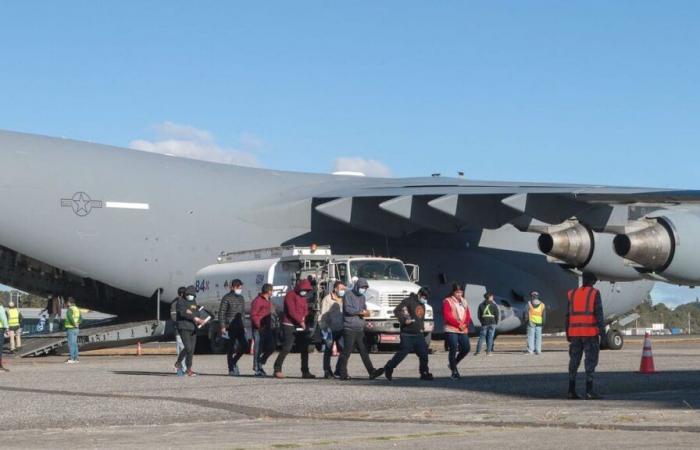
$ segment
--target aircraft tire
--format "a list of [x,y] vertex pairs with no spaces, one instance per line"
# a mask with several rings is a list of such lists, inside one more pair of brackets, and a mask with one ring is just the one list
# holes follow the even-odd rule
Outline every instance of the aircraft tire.
[[622,350],[624,343],[624,338],[621,332],[617,330],[609,330],[606,336],[606,348],[610,350]]

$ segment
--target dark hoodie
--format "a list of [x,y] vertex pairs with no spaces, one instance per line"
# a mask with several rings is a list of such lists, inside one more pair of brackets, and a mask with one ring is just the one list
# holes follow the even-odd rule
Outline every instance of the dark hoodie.
[[307,279],[303,279],[298,281],[293,291],[289,291],[286,295],[284,301],[284,310],[283,325],[291,325],[300,328],[304,328],[306,316],[308,315],[308,301],[306,297],[299,295],[301,291],[311,292],[312,288],[311,284]]
[[367,288],[369,285],[365,278],[359,278],[351,290],[346,291],[343,301],[344,328],[361,331],[364,330],[365,324],[364,317],[361,316],[361,312],[366,309],[366,301],[365,296],[359,293],[359,288]]

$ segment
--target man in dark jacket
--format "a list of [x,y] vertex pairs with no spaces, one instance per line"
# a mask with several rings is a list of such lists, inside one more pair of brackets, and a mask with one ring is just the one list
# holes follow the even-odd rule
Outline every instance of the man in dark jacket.
[[481,325],[479,338],[477,344],[475,355],[480,353],[483,341],[486,340],[486,352],[487,356],[491,355],[493,351],[495,333],[499,319],[500,312],[499,311],[498,306],[495,302],[495,297],[493,293],[487,292],[484,296],[484,300],[480,305],[478,309],[478,318]]
[[[182,286],[177,290],[178,296],[174,299],[173,299],[170,305],[170,313],[171,319],[174,324],[174,330],[176,345],[176,353],[178,356],[184,348],[183,342],[178,330],[177,323],[177,304],[178,300],[183,299],[185,295],[186,287]],[[183,375],[187,369],[183,361],[180,368],[177,368],[177,375]]]
[[349,380],[347,369],[348,360],[355,347],[360,354],[366,369],[371,379],[374,379],[384,373],[384,368],[375,369],[370,359],[365,343],[365,318],[369,316],[369,312],[366,307],[365,293],[369,285],[365,278],[359,278],[354,284],[351,290],[347,290],[343,298],[343,310],[344,322],[343,339],[344,343],[342,352],[338,362],[338,367],[341,380]]
[[419,359],[419,364],[420,378],[423,380],[433,380],[433,375],[430,373],[428,365],[428,345],[423,335],[426,306],[428,302],[429,292],[427,288],[423,287],[417,293],[412,293],[406,298],[395,308],[394,313],[400,324],[400,348],[390,361],[385,365],[385,375],[388,380],[392,380],[393,371],[403,360],[410,353],[415,352]]
[[178,298],[176,306],[178,331],[183,342],[184,348],[180,353],[175,364],[176,369],[180,368],[184,358],[187,367],[186,376],[194,376],[198,375],[192,369],[192,361],[196,344],[197,332],[197,326],[203,321],[198,316],[198,307],[196,301],[196,290],[194,286],[190,285],[186,289],[184,298]]
[[240,374],[237,364],[238,361],[246,351],[248,344],[245,334],[243,319],[245,308],[245,300],[242,295],[243,289],[243,284],[240,279],[236,279],[231,282],[230,292],[223,296],[221,300],[218,316],[222,336],[228,334],[227,347],[227,363],[230,376],[236,376]]
[[306,324],[306,320],[308,313],[308,304],[307,295],[312,291],[312,285],[306,278],[298,282],[293,290],[287,293],[284,300],[284,314],[282,322],[282,327],[284,339],[283,346],[274,364],[274,376],[277,378],[284,378],[282,370],[284,361],[294,345],[296,343],[299,348],[301,360],[301,366],[302,378],[315,378],[315,375],[310,373],[308,363],[308,349],[310,342],[310,338]]

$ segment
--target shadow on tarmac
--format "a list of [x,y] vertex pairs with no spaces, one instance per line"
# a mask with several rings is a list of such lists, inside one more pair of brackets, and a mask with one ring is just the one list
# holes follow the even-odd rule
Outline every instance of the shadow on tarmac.
[[[417,378],[395,377],[392,382],[382,378],[373,381],[365,378],[354,378],[350,381],[330,380],[319,378],[315,380],[303,380],[299,377],[289,376],[285,379],[299,384],[334,383],[340,388],[343,386],[392,387],[404,389],[451,389],[466,392],[494,394],[533,400],[565,399],[568,383],[568,375],[564,373],[549,373],[482,375],[471,375],[465,369],[460,380],[443,377],[430,381],[423,381]],[[673,408],[700,408],[700,370],[663,371],[652,375],[644,375],[634,372],[597,372],[595,376],[596,391],[603,395],[606,400],[627,402],[634,401],[655,403],[662,407]],[[116,375],[135,376],[175,377],[173,372],[128,371],[112,371]],[[197,373],[203,377],[244,378],[253,378],[273,384],[281,382],[270,377],[258,378],[251,375],[242,375],[238,377],[230,377],[225,374]],[[582,393],[584,389],[585,375],[579,372],[577,389]]]

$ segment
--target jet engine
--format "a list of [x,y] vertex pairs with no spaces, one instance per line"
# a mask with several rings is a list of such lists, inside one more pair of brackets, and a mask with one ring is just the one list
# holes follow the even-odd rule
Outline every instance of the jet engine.
[[645,218],[630,223],[625,234],[617,235],[613,240],[615,252],[626,260],[628,264],[649,277],[673,283],[692,286],[700,285],[700,217],[693,213],[677,211],[661,211]]
[[571,221],[548,228],[547,232],[541,234],[538,240],[538,246],[541,252],[547,255],[551,261],[563,263],[566,267],[593,272],[602,280],[611,281],[630,281],[642,279],[641,275],[638,271],[626,264],[622,258],[613,252],[613,236],[609,234],[597,233],[575,221]]

